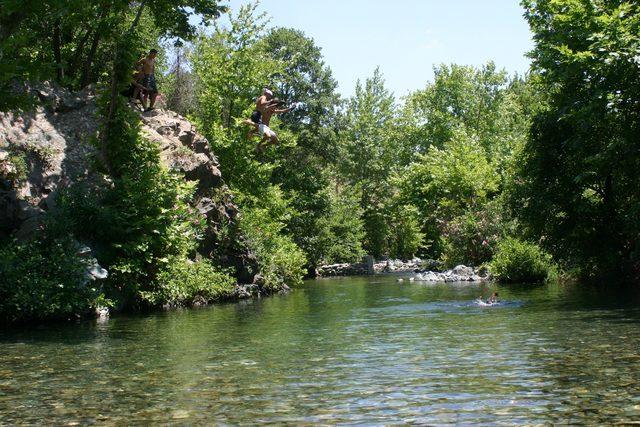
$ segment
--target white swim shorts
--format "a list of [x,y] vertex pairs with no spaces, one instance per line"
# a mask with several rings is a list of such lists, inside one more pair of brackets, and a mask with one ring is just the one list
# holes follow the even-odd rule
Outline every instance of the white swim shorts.
[[260,124],[258,128],[260,136],[267,135],[265,136],[270,137],[275,136],[275,134],[268,126],[264,124]]

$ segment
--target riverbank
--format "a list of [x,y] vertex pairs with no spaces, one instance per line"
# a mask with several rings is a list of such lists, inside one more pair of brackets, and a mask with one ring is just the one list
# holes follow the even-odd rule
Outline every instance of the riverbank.
[[414,274],[405,280],[413,281],[434,282],[458,282],[462,281],[479,282],[491,281],[491,277],[487,269],[460,265],[450,269],[442,269],[442,263],[431,259],[423,260],[417,257],[410,260],[387,260],[375,262],[371,259],[366,259],[359,263],[343,263],[320,266],[316,271],[317,277],[339,277],[397,273],[412,273]]
[[160,109],[142,113],[121,105],[122,127],[131,130],[110,146],[108,163],[101,142],[100,96],[92,85],[76,92],[45,82],[34,84],[25,89],[34,99],[33,110],[0,113],[0,262],[0,320],[10,323],[50,319],[74,319],[94,312],[105,313],[104,306],[114,306],[116,311],[139,309],[205,305],[213,302],[243,299],[287,291],[292,283],[282,260],[260,250],[260,236],[248,236],[251,226],[240,227],[241,215],[233,193],[223,180],[220,163],[209,142],[187,119],[172,111]]

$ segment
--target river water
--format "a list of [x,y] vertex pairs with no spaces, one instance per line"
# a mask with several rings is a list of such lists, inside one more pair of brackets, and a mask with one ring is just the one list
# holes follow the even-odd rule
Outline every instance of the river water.
[[[633,295],[606,292],[575,285],[516,286],[498,287],[494,285],[398,283],[394,276],[314,280],[289,295],[199,309],[130,317],[118,316],[106,321],[44,326],[28,329],[0,331],[0,424],[77,424],[122,425],[147,423],[212,424],[254,424],[260,422],[299,424],[470,424],[604,423],[640,421],[640,305]],[[505,303],[490,307],[478,307],[472,301],[497,289]]]

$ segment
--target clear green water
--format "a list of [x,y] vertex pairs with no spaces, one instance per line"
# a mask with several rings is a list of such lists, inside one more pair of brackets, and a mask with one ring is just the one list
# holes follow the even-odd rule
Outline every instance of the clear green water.
[[138,424],[148,422],[196,424],[253,424],[259,422],[299,424],[443,424],[447,423],[522,424],[571,422],[592,424],[640,420],[640,312],[637,299],[630,295],[608,294],[577,286],[501,287],[498,292],[510,303],[485,309],[472,304],[473,299],[492,290],[492,286],[397,283],[395,276],[314,281],[289,295],[237,304],[135,317],[115,317],[104,323],[88,322],[0,332],[0,424]]

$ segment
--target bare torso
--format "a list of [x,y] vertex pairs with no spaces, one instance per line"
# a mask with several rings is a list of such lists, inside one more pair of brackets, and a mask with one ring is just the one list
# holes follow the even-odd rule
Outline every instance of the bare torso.
[[257,99],[256,104],[256,110],[264,114],[265,111],[269,102],[266,95],[262,95]]
[[270,119],[274,113],[275,107],[265,109],[262,113],[262,121],[265,125],[269,126]]
[[154,74],[155,70],[155,59],[150,58],[148,57],[144,57],[140,62],[142,66],[142,70],[145,75],[149,75]]

